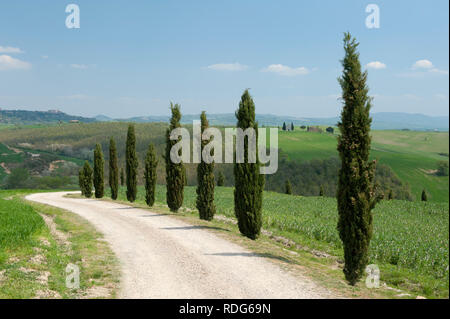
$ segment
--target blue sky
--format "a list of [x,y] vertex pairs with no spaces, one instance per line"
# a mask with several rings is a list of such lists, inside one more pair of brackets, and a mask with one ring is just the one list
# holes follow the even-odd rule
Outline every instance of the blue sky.
[[[273,1],[257,0],[197,1],[193,0],[175,1],[91,1],[18,0],[0,2],[0,108],[39,110],[58,109],[68,113],[89,116],[103,114],[113,117],[169,114],[169,101],[180,103],[184,114],[193,114],[205,110],[210,113],[234,113],[244,89],[250,88],[258,113],[310,117],[338,116],[342,105],[337,99],[341,90],[336,80],[341,71],[340,60],[343,55],[342,42],[343,32],[350,31],[360,43],[361,62],[369,72],[370,94],[375,97],[373,112],[400,112],[448,115],[449,95],[449,21],[447,0],[421,1],[366,1],[356,0],[334,1]],[[66,17],[65,8],[71,2],[80,7],[80,29],[67,29],[65,23]],[[376,3],[380,9],[380,29],[366,28],[366,5]]]

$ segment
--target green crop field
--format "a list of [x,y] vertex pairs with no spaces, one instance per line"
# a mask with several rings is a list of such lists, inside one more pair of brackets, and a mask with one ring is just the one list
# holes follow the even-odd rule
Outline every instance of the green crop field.
[[[370,250],[371,263],[379,264],[382,271],[382,279],[392,283],[400,283],[408,280],[421,287],[420,292],[429,296],[448,296],[449,280],[449,203],[412,202],[392,200],[379,203],[374,210],[374,233]],[[342,257],[342,245],[336,229],[337,221],[337,213],[336,202],[335,198],[294,196],[265,191],[263,206],[263,227],[313,249],[318,249]],[[218,213],[230,217],[234,217],[233,203],[233,188],[223,187],[216,187],[215,198]],[[194,210],[196,196],[195,187],[185,187],[185,195],[184,206]],[[165,187],[157,185],[156,202],[160,204],[165,204]],[[144,189],[140,186],[137,201],[145,204]],[[125,187],[121,187],[118,199],[126,201]]]
[[[409,184],[414,195],[417,200],[424,188],[429,194],[429,200],[436,202],[448,202],[449,190],[449,176],[441,177],[434,174],[438,161],[448,161],[449,145],[449,134],[445,132],[392,131],[371,131],[373,136],[371,157],[381,163],[389,165],[399,177],[403,181]],[[324,133],[308,132],[299,129],[291,132],[279,131],[279,148],[288,155],[289,159],[301,161],[315,159],[324,159],[339,155],[336,149],[337,143],[337,135]]]

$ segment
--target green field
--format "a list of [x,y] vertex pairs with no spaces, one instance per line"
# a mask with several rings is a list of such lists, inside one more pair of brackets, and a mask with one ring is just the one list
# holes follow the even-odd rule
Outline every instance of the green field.
[[[448,202],[449,190],[449,176],[443,177],[437,176],[433,173],[437,166],[437,161],[448,161],[449,145],[449,134],[445,132],[392,131],[371,131],[373,136],[371,157],[381,163],[389,165],[401,180],[408,183],[417,200],[424,188],[429,194],[429,200],[436,202]],[[315,159],[324,159],[339,155],[336,149],[337,143],[337,135],[323,133],[307,132],[300,129],[290,132],[279,131],[279,148],[288,155],[289,159],[300,161]],[[448,155],[440,155],[439,153]]]
[[[449,280],[449,203],[412,202],[392,200],[379,202],[374,211],[374,233],[370,250],[370,262],[378,264],[382,272],[382,279],[391,284],[416,289],[422,294],[429,296],[448,296]],[[263,206],[263,228],[288,238],[307,247],[320,250],[342,258],[342,245],[336,229],[337,221],[337,213],[336,202],[335,198],[294,196],[265,191]],[[233,203],[233,189],[226,187],[216,187],[215,194],[215,201],[218,213],[230,217],[234,217]],[[195,187],[185,187],[184,207],[195,209]],[[165,204],[165,187],[157,185],[156,202],[160,204]],[[137,202],[145,204],[144,189],[139,187]],[[119,194],[119,200],[126,200],[125,188],[121,187]]]

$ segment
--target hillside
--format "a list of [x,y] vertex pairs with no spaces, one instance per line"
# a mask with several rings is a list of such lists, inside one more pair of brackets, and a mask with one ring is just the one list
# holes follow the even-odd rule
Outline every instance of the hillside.
[[46,124],[64,122],[74,121],[78,121],[87,123],[96,121],[95,119],[78,116],[69,115],[60,111],[56,110],[51,110],[46,112],[42,111],[9,110],[2,110],[0,107],[0,125],[27,125]]
[[[379,159],[380,177],[384,179],[385,189],[394,188],[398,199],[418,199],[423,187],[429,194],[429,201],[448,202],[449,182],[448,176],[435,176],[438,161],[448,161],[449,145],[449,133],[404,131],[374,131],[373,133],[372,158]],[[320,185],[324,187],[326,196],[335,196],[336,176],[339,164],[336,148],[336,135],[324,133],[307,132],[298,128],[292,132],[279,132],[280,159],[278,173],[267,177],[266,189],[283,192],[286,179],[290,179],[293,185],[294,193],[309,196],[318,194]],[[101,143],[106,156],[110,136],[114,137],[118,146],[119,165],[123,167],[127,122],[98,122],[89,124],[69,124],[40,128],[28,128],[4,129],[0,135],[0,142],[12,147],[49,152],[58,156],[65,156],[82,160],[92,160],[92,150],[96,143]],[[137,151],[141,164],[149,142],[154,143],[159,156],[164,153],[166,123],[136,123]],[[226,185],[233,186],[233,174],[232,165],[224,164],[216,166],[216,171],[222,171],[226,178]],[[196,181],[195,165],[191,164],[187,166],[188,185],[195,185]],[[158,183],[165,183],[163,161],[161,157],[158,169]]]

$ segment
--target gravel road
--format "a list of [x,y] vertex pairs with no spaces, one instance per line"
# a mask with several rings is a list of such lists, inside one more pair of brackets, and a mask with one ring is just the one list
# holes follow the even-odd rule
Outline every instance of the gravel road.
[[109,242],[121,265],[121,280],[119,298],[328,298],[333,297],[330,292],[300,274],[288,272],[267,258],[258,256],[247,250],[216,235],[203,227],[188,224],[172,217],[116,203],[91,199],[66,198],[67,192],[39,193],[26,196],[28,200],[50,205],[71,211],[86,219],[104,234],[105,240]]

